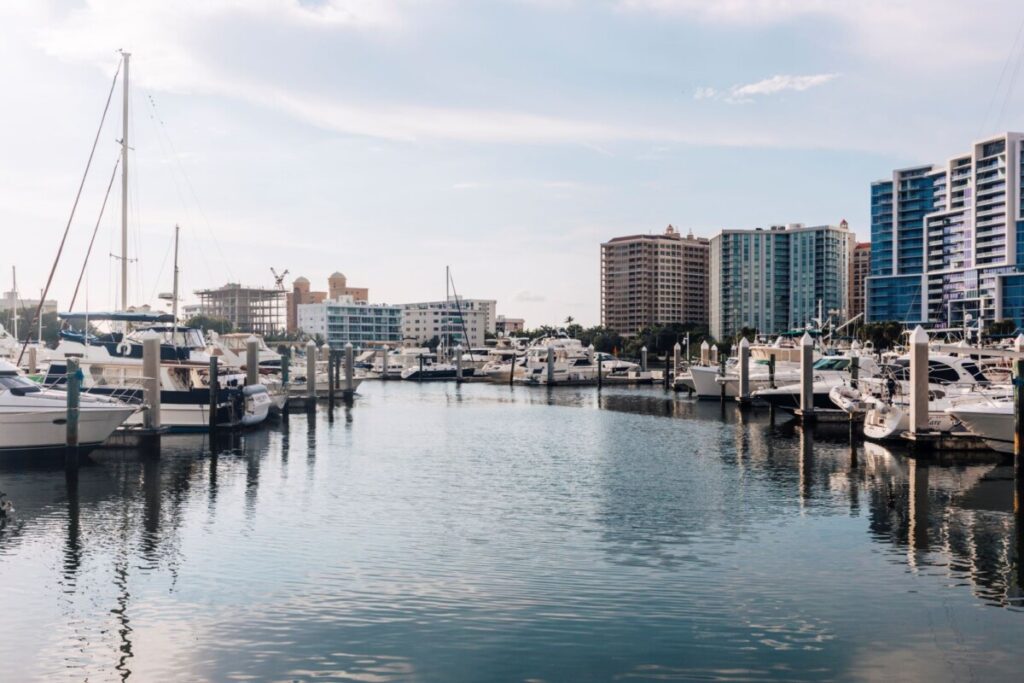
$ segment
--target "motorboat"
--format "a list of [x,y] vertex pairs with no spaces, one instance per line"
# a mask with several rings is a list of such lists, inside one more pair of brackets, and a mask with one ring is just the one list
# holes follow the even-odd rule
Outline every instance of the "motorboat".
[[[1005,394],[1002,387],[991,387],[975,361],[968,356],[931,355],[928,362],[928,385],[929,395],[928,428],[932,431],[949,433],[960,431],[958,420],[947,411],[950,407]],[[860,381],[857,390],[860,394],[859,404],[865,409],[864,436],[871,439],[882,440],[899,438],[909,427],[910,357],[901,357],[881,370],[879,377]],[[854,398],[849,391],[842,398],[842,404],[851,405]]]
[[[89,313],[85,312],[59,313],[58,317],[70,326],[60,331],[60,340],[54,355],[61,360],[70,355],[93,361],[105,361],[117,359],[129,359],[141,361],[143,356],[143,336],[148,333],[155,333],[161,338],[160,351],[160,361],[208,363],[207,343],[200,329],[174,324],[174,314],[129,311],[119,312]],[[124,327],[136,325],[131,331],[114,331],[103,333],[95,333],[88,330],[96,323],[123,323]],[[80,330],[72,329],[75,324],[82,325]]]
[[[455,364],[434,362],[435,361],[426,361],[420,366],[409,367],[403,370],[401,374],[401,379],[406,380],[419,381],[442,380],[453,380],[459,377],[459,370]],[[463,378],[474,376],[475,369],[463,367],[461,370]]]
[[1015,418],[1014,403],[1012,397],[997,399],[990,398],[968,402],[955,403],[945,411],[960,423],[971,433],[984,440],[989,447],[998,452],[1012,454],[1014,450],[1014,434]]
[[[63,448],[66,443],[67,395],[65,391],[43,387],[27,378],[11,363],[0,359],[0,451],[42,450]],[[120,426],[139,411],[140,406],[127,404],[114,398],[95,396],[83,393],[80,398],[78,425],[79,448],[88,449],[100,445]]]
[[[812,365],[812,383],[813,407],[820,409],[836,408],[830,393],[834,389],[847,388],[851,375],[852,358],[857,357],[858,373],[859,378],[872,378],[880,372],[880,367],[873,356],[867,355],[849,356],[823,356]],[[757,390],[752,393],[753,398],[766,402],[779,409],[792,411],[800,407],[801,395],[801,383],[797,382]]]
[[[207,428],[210,422],[209,364],[181,362],[160,364],[161,425],[175,432],[197,431]],[[228,371],[218,377],[218,399],[216,423],[223,427],[250,426],[266,420],[273,402],[267,387],[261,384],[245,386],[245,374]],[[82,359],[80,365],[83,374],[82,383],[83,393],[93,396],[111,397],[136,406],[143,402],[143,364],[132,359],[113,359],[105,361]],[[54,360],[50,365],[42,383],[47,387],[59,387],[66,384],[66,360]],[[142,424],[142,414],[137,414],[127,421],[128,425]]]
[[247,347],[250,337],[257,341],[257,350],[258,364],[261,371],[279,371],[281,366],[282,358],[281,354],[269,348],[262,336],[244,333],[234,333],[220,334],[214,331],[206,331],[207,355],[219,357],[225,364],[235,368],[245,368],[247,364]]
[[[722,389],[724,385],[726,397],[734,398],[739,395],[739,374],[737,359],[728,359],[724,370],[719,366],[691,366],[689,374],[695,392],[698,398],[711,398],[718,399],[722,394]],[[776,362],[774,375],[768,369],[769,360],[750,361],[750,372],[749,379],[751,392],[771,387],[773,380],[775,385],[789,384],[799,380],[799,364],[788,362]]]

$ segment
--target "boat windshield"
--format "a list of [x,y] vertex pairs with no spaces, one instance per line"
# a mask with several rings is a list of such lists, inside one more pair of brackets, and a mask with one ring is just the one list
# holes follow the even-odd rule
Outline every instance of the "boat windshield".
[[814,363],[813,368],[815,370],[846,370],[849,364],[849,359],[841,357],[826,357],[820,359]]
[[15,390],[21,393],[28,391],[29,392],[40,391],[39,386],[30,380],[22,376],[16,375],[2,375],[0,378],[0,391],[11,390]]

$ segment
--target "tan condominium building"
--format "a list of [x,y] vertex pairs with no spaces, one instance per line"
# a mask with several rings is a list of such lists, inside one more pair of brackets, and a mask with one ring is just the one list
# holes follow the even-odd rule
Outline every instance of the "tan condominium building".
[[692,233],[682,237],[670,224],[663,234],[645,234],[616,237],[601,245],[601,320],[603,326],[624,335],[630,335],[652,325],[677,323],[708,324],[709,242],[707,238],[694,237]]
[[856,244],[852,252],[850,262],[849,283],[847,311],[847,319],[851,319],[865,312],[866,288],[866,279],[870,272],[871,242],[861,242]]

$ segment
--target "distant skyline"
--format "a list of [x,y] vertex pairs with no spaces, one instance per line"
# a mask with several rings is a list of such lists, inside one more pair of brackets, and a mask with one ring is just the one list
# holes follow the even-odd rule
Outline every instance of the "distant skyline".
[[[837,224],[845,218],[861,241],[869,239],[870,184],[899,167],[943,161],[985,135],[1024,128],[1024,5],[1006,0],[930,2],[923,0],[496,0],[484,3],[467,0],[299,0],[63,1],[14,0],[1,5],[0,86],[5,94],[5,125],[0,128],[0,205],[5,240],[0,255],[0,291],[10,289],[10,267],[16,264],[23,297],[37,297],[58,246],[122,47],[132,53],[131,181],[132,303],[158,305],[157,293],[171,289],[170,247],[175,223],[182,225],[182,286],[188,303],[194,290],[234,282],[272,287],[271,266],[326,290],[326,276],[339,269],[353,286],[369,287],[371,302],[397,303],[442,298],[446,264],[462,296],[498,300],[498,313],[523,318],[532,327],[573,317],[587,325],[599,323],[599,244],[617,235],[662,232],[667,224],[709,238],[720,230],[788,223]],[[68,304],[118,149],[121,101],[118,89],[50,297]],[[115,184],[77,307],[113,308],[119,234],[119,190]]]

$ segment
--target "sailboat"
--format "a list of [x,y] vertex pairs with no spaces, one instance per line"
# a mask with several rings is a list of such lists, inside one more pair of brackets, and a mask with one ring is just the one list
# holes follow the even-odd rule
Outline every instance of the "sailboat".
[[[173,294],[161,296],[172,300],[171,314],[128,310],[128,226],[129,72],[130,54],[123,52],[123,126],[121,144],[121,195],[120,310],[106,313],[64,313],[59,316],[68,323],[83,321],[82,330],[63,329],[57,351],[60,358],[78,355],[83,374],[83,390],[93,395],[118,397],[134,404],[143,400],[142,383],[143,378],[142,345],[144,335],[157,334],[161,337],[159,376],[162,424],[174,431],[190,431],[205,428],[211,422],[209,357],[201,330],[178,325],[179,275],[178,259],[180,228],[175,225]],[[245,375],[237,368],[227,368],[218,378],[218,400],[213,421],[222,426],[231,427],[258,424],[267,418],[272,402],[265,385],[245,386]],[[46,386],[56,386],[65,383],[66,361],[54,359],[44,380]],[[104,323],[121,328],[101,334],[92,333],[91,324]],[[129,420],[129,425],[142,421],[139,413]]]

